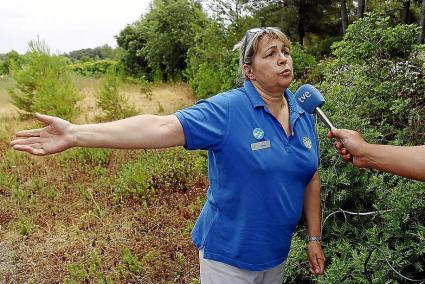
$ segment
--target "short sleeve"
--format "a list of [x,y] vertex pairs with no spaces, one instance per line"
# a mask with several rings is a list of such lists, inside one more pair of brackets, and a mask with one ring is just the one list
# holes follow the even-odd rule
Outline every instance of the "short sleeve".
[[229,100],[227,96],[223,94],[219,94],[208,99],[199,101],[194,105],[185,109],[176,112],[175,114],[182,125],[186,141],[185,148],[191,150],[198,149],[202,149],[206,150],[219,148],[226,136],[228,126],[229,108]]

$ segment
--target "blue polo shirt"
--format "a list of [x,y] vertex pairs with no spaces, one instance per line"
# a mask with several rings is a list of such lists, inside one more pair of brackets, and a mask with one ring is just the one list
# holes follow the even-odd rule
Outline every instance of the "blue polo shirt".
[[313,116],[305,112],[298,106],[292,93],[288,89],[284,92],[290,111],[290,125],[293,135],[288,137],[277,119],[271,114],[266,105],[250,81],[245,81],[243,88],[235,89],[198,102],[193,106],[175,113],[183,128],[187,149],[208,149],[208,164],[209,186],[206,202],[192,232],[192,237],[195,245],[204,251],[204,258],[219,261],[243,269],[254,271],[264,270],[280,264],[287,258],[293,233],[302,213],[304,192],[306,187],[318,168],[318,150]]

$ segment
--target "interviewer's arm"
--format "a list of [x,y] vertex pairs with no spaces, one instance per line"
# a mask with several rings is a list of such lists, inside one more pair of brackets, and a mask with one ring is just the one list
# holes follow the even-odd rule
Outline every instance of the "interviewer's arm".
[[389,145],[367,144],[364,149],[364,154],[360,157],[357,158],[359,167],[371,168],[399,175],[404,177],[421,181],[425,181],[425,145],[419,146],[393,146]]
[[354,166],[362,168],[371,168],[391,173],[405,177],[421,181],[425,181],[425,145],[417,146],[400,146],[373,144],[367,143],[358,132],[344,129],[333,129],[328,135],[330,137],[337,137],[343,141],[343,144],[337,141],[335,145],[344,160],[353,162]]

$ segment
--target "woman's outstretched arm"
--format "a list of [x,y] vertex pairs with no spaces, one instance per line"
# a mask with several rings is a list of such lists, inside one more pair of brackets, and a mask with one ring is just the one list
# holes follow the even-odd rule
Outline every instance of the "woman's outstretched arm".
[[11,142],[11,146],[16,150],[23,151],[40,156],[57,153],[73,147],[111,148],[122,149],[131,149],[164,148],[176,146],[181,146],[185,144],[185,139],[183,129],[179,121],[175,115],[162,116],[152,115],[140,115],[112,122],[93,124],[76,125],[60,118],[46,115],[36,114],[37,119],[44,124],[44,128],[20,131],[16,133],[16,139]]

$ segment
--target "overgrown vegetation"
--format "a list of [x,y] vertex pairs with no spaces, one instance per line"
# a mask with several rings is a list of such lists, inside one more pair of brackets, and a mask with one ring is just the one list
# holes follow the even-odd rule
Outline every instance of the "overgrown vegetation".
[[[28,53],[23,55],[13,52],[0,56],[0,74],[9,74],[0,86],[7,85],[15,105],[25,114],[37,111],[72,119],[78,114],[76,103],[79,99],[69,73],[71,69],[86,76],[101,77],[100,87],[96,91],[96,106],[103,112],[97,119],[104,122],[136,114],[136,109],[121,92],[123,76],[131,76],[144,104],[153,103],[150,112],[164,113],[166,101],[154,101],[153,82],[182,79],[187,81],[197,98],[205,98],[237,86],[238,53],[231,50],[249,27],[278,26],[290,36],[296,79],[291,90],[306,82],[315,84],[326,97],[325,110],[337,126],[359,130],[369,142],[399,145],[419,145],[425,143],[425,46],[416,44],[420,31],[415,23],[419,16],[419,1],[412,1],[405,24],[401,24],[402,1],[368,1],[367,11],[377,11],[362,17],[354,16],[356,7],[353,1],[347,2],[351,23],[343,35],[340,29],[339,1],[228,1],[216,0],[208,1],[213,16],[207,16],[196,0],[155,0],[150,11],[133,24],[124,28],[116,39],[122,49],[112,50],[108,47],[71,52],[67,58],[51,54],[45,44],[39,41],[32,42]],[[120,151],[100,149],[74,149],[53,157],[35,158],[10,150],[8,143],[15,130],[34,127],[33,121],[0,116],[0,281],[36,283],[50,278],[52,282],[80,283],[199,283],[196,251],[190,240],[190,232],[205,198],[207,184],[206,153],[188,152],[180,148],[161,151]],[[341,161],[331,143],[326,137],[327,130],[319,124],[318,131],[321,141],[322,225],[327,268],[325,276],[313,277],[308,269],[302,225],[295,234],[285,273],[285,283],[409,283],[408,279],[425,280],[425,185],[381,172],[355,169]],[[125,70],[125,74],[116,71],[121,65]]]
[[66,61],[63,57],[51,54],[46,44],[43,41],[38,40],[29,42],[29,52],[25,55],[24,64],[20,66],[13,65],[10,71],[13,78],[16,82],[16,87],[9,90],[10,95],[13,101],[14,105],[20,109],[23,115],[27,115],[34,112],[38,112],[63,117],[69,119],[75,118],[78,113],[78,110],[75,105],[79,98],[72,81],[70,77],[69,67]]
[[137,114],[135,107],[130,105],[125,97],[119,94],[119,87],[122,81],[123,74],[119,69],[115,67],[111,67],[104,77],[97,95],[97,106],[104,111],[104,115],[99,117],[99,121],[109,121],[116,120],[132,116]]
[[[354,169],[337,158],[331,142],[322,143],[321,167],[323,227],[324,245],[328,268],[325,276],[315,279],[320,283],[404,283],[404,279],[397,272],[411,279],[424,279],[425,253],[424,223],[425,213],[424,184],[376,171]],[[327,101],[325,108],[337,126],[356,129],[363,133],[369,142],[399,145],[416,145],[425,143],[425,83],[423,69],[424,60],[417,56],[424,47],[415,45],[418,29],[412,25],[392,25],[389,17],[374,13],[350,25],[343,40],[334,44],[334,59],[322,64],[324,80],[319,87],[323,92]],[[300,231],[296,236],[286,276],[288,283],[304,283],[312,279],[305,266],[305,256],[302,250],[304,233]],[[319,126],[320,137],[326,137],[327,130]]]

